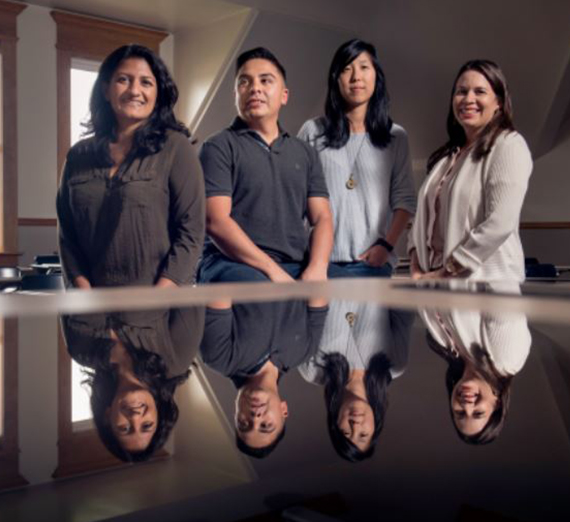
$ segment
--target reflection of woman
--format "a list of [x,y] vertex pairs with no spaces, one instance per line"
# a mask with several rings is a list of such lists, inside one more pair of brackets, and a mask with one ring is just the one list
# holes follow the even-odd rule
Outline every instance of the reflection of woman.
[[163,62],[147,48],[135,44],[116,49],[103,62],[91,96],[89,130],[94,136],[78,143],[69,151],[57,199],[60,253],[68,284],[78,287],[129,285],[151,285],[166,286],[191,282],[203,243],[204,227],[204,193],[202,172],[195,153],[188,139],[189,132],[174,116],[173,109],[179,94]]
[[407,135],[403,128],[391,122],[388,112],[388,96],[383,73],[373,46],[356,38],[344,44],[337,50],[330,68],[324,117],[306,121],[299,133],[299,137],[311,143],[318,151],[326,178],[335,226],[334,244],[331,261],[344,267],[347,276],[390,276],[396,260],[392,250],[414,211],[416,203],[409,158]]
[[420,190],[417,214],[411,234],[409,250],[412,258],[412,277],[419,278],[458,276],[484,280],[507,279],[520,281],[524,279],[524,258],[518,230],[520,213],[532,168],[531,156],[525,141],[514,129],[510,96],[503,73],[497,65],[487,60],[475,60],[466,63],[460,70],[454,83],[447,125],[449,141],[432,154],[428,162],[428,177]]
[[91,388],[91,405],[95,424],[102,441],[110,452],[123,461],[145,461],[165,443],[178,417],[178,409],[174,399],[174,391],[189,375],[189,367],[196,356],[204,325],[204,309],[202,307],[164,311],[131,312],[101,315],[65,316],[62,321],[67,347],[72,358],[82,365],[91,368],[87,381]]
[[531,338],[525,316],[520,314],[491,315],[473,311],[458,311],[444,312],[430,310],[419,312],[428,329],[428,342],[431,349],[446,360],[448,364],[446,384],[450,400],[450,409],[454,425],[461,439],[470,444],[485,444],[493,441],[502,430],[508,409],[512,377],[521,370],[529,354]]
[[328,429],[334,448],[341,457],[353,462],[362,460],[371,456],[383,426],[387,405],[387,389],[392,379],[400,376],[405,370],[407,364],[409,335],[414,315],[406,312],[384,309],[374,304],[339,301],[331,303],[318,353],[298,369],[306,381],[324,386]]

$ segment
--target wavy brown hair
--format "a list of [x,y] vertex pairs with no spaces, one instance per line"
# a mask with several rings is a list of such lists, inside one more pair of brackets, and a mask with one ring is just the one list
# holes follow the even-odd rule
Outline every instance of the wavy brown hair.
[[478,161],[485,157],[490,151],[499,135],[505,131],[514,131],[512,102],[506,79],[500,67],[493,61],[481,59],[467,61],[461,68],[454,79],[447,119],[447,125],[448,141],[432,153],[428,160],[427,167],[428,174],[439,160],[448,156],[457,148],[464,146],[466,142],[465,132],[455,117],[453,109],[453,100],[459,78],[467,71],[475,71],[483,75],[488,81],[497,97],[499,108],[492,119],[480,133],[474,145],[473,154],[474,159]]

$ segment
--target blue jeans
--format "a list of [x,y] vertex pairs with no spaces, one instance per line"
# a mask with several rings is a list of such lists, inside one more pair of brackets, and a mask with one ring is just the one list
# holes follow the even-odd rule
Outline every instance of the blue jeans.
[[329,267],[329,277],[333,278],[338,277],[354,277],[358,278],[379,277],[390,278],[393,270],[393,267],[388,263],[386,263],[380,267],[374,267],[362,262],[352,262],[350,263],[331,263]]
[[[199,283],[234,282],[242,282],[269,281],[270,279],[262,272],[246,264],[234,261],[221,254],[212,254],[203,259],[198,269],[197,279]],[[278,263],[278,265],[294,279],[298,279],[301,275],[305,267],[305,263],[295,262]],[[331,265],[329,266],[328,277],[349,277],[339,268]]]

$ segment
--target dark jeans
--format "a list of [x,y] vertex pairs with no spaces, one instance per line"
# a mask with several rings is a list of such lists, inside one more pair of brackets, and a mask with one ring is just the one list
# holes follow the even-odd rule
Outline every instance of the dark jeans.
[[[391,277],[393,269],[389,263],[386,263],[380,267],[373,267],[363,262],[354,262],[350,263],[331,263],[329,267],[329,277],[333,278],[338,277],[355,277],[359,278],[378,277],[382,277],[387,278]],[[331,275],[332,273],[336,275]]]
[[[199,283],[234,282],[240,282],[269,281],[269,278],[262,272],[246,264],[234,261],[221,254],[212,254],[203,259],[199,266],[197,278]],[[294,279],[298,279],[302,273],[305,267],[305,263],[295,262],[278,263],[278,265]],[[328,277],[350,277],[341,269],[331,264],[328,271]]]

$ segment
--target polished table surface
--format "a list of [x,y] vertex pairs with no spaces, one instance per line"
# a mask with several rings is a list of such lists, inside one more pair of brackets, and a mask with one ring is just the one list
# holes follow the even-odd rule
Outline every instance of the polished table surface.
[[[257,520],[280,520],[284,509],[293,506],[309,513],[303,520],[318,520],[319,511],[330,520],[568,520],[570,513],[570,285],[546,283],[519,286],[455,281],[415,284],[406,278],[387,280],[349,280],[321,283],[219,285],[167,290],[144,288],[75,291],[59,294],[26,294],[0,295],[0,312],[6,323],[18,319],[18,381],[16,390],[5,389],[4,400],[17,391],[19,472],[29,485],[0,493],[0,521],[54,520],[251,520],[255,516],[276,516]],[[58,370],[61,359],[58,331],[60,313],[84,325],[112,322],[180,310],[196,310],[230,298],[234,323],[232,332],[247,357],[248,331],[252,343],[266,335],[287,338],[289,345],[280,348],[294,360],[295,328],[302,328],[291,311],[324,297],[328,306],[325,320],[310,331],[321,352],[327,343],[339,350],[381,346],[394,367],[384,422],[373,457],[358,463],[346,462],[334,451],[328,429],[322,386],[312,381],[315,358],[294,362],[281,379],[278,390],[289,406],[285,438],[266,459],[254,459],[237,451],[234,426],[236,388],[218,363],[199,357],[188,381],[176,391],[180,417],[165,448],[169,455],[146,463],[124,465],[53,479],[52,475],[61,463],[61,402]],[[509,410],[498,438],[488,445],[472,445],[461,441],[453,425],[445,382],[447,363],[428,343],[426,331],[443,319],[451,336],[473,323],[496,352],[518,368],[513,378]],[[182,343],[199,345],[218,333],[206,314],[205,328],[191,327]]]

